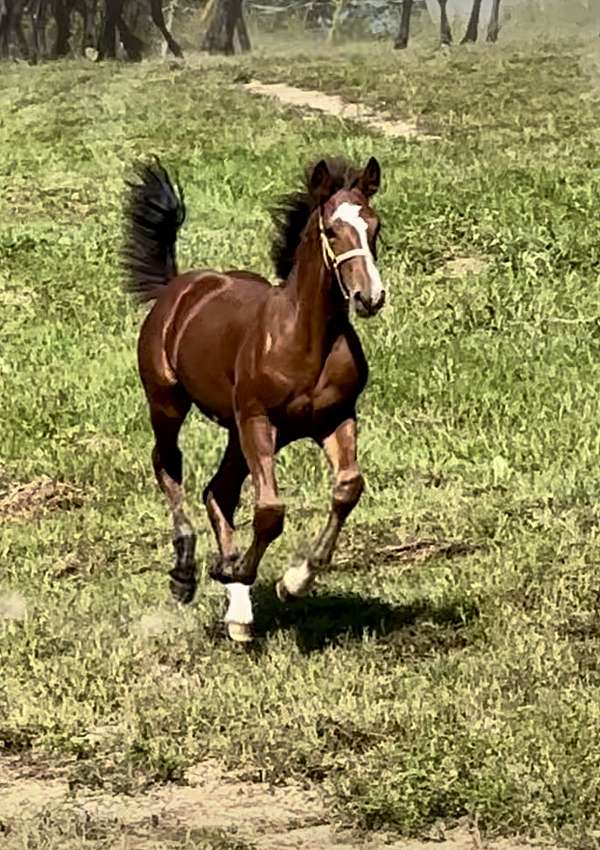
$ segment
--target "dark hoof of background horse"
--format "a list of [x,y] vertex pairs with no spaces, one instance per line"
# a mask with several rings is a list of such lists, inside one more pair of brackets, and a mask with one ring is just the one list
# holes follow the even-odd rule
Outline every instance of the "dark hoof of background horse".
[[239,580],[239,570],[235,568],[240,559],[240,554],[224,558],[216,557],[209,569],[209,575],[211,579],[224,583],[226,583]]
[[169,585],[172,596],[176,601],[185,604],[191,603],[194,597],[197,585],[196,579],[194,575],[184,577],[171,571]]

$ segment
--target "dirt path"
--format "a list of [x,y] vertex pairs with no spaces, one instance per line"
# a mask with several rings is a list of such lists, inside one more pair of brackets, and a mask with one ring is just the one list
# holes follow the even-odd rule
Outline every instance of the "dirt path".
[[266,84],[256,80],[252,80],[244,85],[244,89],[252,94],[272,97],[285,104],[306,108],[362,123],[390,137],[414,138],[420,140],[433,140],[441,137],[428,134],[420,129],[415,122],[408,122],[395,119],[383,112],[377,112],[363,105],[346,101],[339,96],[326,94],[316,90],[304,90],[281,83]]
[[[481,850],[487,846],[477,834],[465,828],[434,837],[435,841],[399,841],[379,832],[366,838],[348,830],[338,832],[332,824],[322,795],[317,787],[306,788],[296,785],[274,788],[224,774],[215,762],[204,762],[188,772],[186,785],[168,784],[134,796],[87,791],[69,792],[66,769],[24,763],[12,758],[0,757],[0,849],[8,850],[29,846],[29,837],[44,834],[43,847],[65,850],[79,846],[83,837],[87,839],[86,847],[95,848],[94,837],[105,847],[114,835],[114,845],[132,850],[158,850],[162,848],[189,846],[218,850],[368,850],[430,850],[435,846],[450,850]],[[495,850],[524,850],[536,845],[504,840],[489,846]]]

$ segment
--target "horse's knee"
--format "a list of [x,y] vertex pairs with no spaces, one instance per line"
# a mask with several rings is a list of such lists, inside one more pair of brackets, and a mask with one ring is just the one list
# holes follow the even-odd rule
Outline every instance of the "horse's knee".
[[271,503],[264,505],[257,504],[254,515],[254,530],[257,537],[262,540],[269,542],[280,536],[283,530],[285,514],[285,508],[283,504],[279,503]]
[[358,502],[364,489],[365,482],[363,477],[359,470],[343,477],[340,476],[336,482],[334,493],[334,504],[338,511],[345,515],[351,511]]

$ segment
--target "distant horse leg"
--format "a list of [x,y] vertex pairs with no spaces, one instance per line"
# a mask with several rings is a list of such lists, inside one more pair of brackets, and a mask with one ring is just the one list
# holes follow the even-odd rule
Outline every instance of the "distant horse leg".
[[151,16],[155,25],[161,32],[172,54],[178,58],[183,58],[183,53],[181,48],[169,31],[166,26],[163,13],[161,0],[151,0],[150,5]]
[[24,59],[28,59],[30,55],[29,45],[23,29],[23,14],[25,10],[25,0],[20,0],[14,3],[15,11],[15,15],[13,25],[15,34],[21,55]]
[[465,35],[460,44],[472,43],[477,43],[481,6],[481,0],[473,0],[473,4]]
[[116,38],[117,24],[121,16],[123,4],[123,0],[105,0],[103,12],[103,21],[98,46],[98,61],[116,58]]
[[93,3],[88,0],[73,0],[73,8],[77,11],[81,18],[82,22],[82,38],[79,51],[82,56],[86,56],[86,52],[87,48],[94,49],[96,45],[95,20],[96,5],[94,0]]
[[9,55],[9,44],[8,21],[8,10],[3,1],[4,0],[0,0],[0,59],[7,59]]
[[348,516],[358,502],[364,488],[364,480],[357,462],[356,419],[352,416],[343,422],[330,434],[322,440],[322,447],[331,465],[335,478],[332,503],[327,523],[308,558],[299,566],[289,568],[276,585],[277,594],[283,602],[306,595],[311,588],[319,571],[330,564],[339,534]]
[[238,18],[242,13],[241,8],[241,4],[242,0],[228,0],[225,19],[225,34],[224,51],[225,55],[232,55],[235,53],[234,42],[234,35],[236,27],[236,22]]
[[120,39],[128,59],[134,62],[139,62],[143,59],[144,46],[144,42],[134,34],[125,22],[121,15],[117,22],[117,26]]
[[283,529],[285,509],[279,498],[274,473],[274,459],[276,444],[276,430],[265,415],[255,415],[247,419],[240,419],[238,427],[243,455],[252,476],[255,491],[254,536],[250,546],[242,558],[228,562],[222,561],[211,573],[212,577],[226,584],[229,600],[229,605],[225,618],[229,635],[234,641],[251,641],[251,627],[253,619],[250,590],[256,579],[259,564],[269,544],[280,535]]
[[452,35],[447,13],[447,0],[437,0],[440,7],[440,41],[443,46],[450,46],[452,43]]
[[56,26],[55,42],[52,54],[54,58],[61,58],[67,56],[69,51],[71,33],[70,28],[70,7],[65,0],[56,0],[54,5]]
[[241,51],[244,52],[249,52],[251,49],[251,43],[243,13],[243,8],[241,6],[239,16],[236,20],[236,31]]
[[33,48],[32,55],[32,62],[35,64],[46,55],[45,29],[46,23],[46,17],[45,0],[33,0],[30,9],[31,24]]
[[242,485],[248,474],[248,468],[240,447],[237,431],[233,428],[229,433],[229,440],[223,457],[217,471],[204,490],[203,499],[218,545],[220,561],[212,568],[211,573],[217,580],[239,557],[239,550],[235,542],[234,514],[239,502]]
[[407,47],[409,38],[411,13],[412,13],[413,0],[403,0],[400,25],[399,31],[394,43],[394,49],[404,49]]
[[151,399],[151,421],[155,436],[155,444],[152,454],[153,465],[158,484],[168,500],[173,520],[173,542],[176,558],[175,566],[170,573],[170,589],[174,598],[184,604],[192,601],[196,587],[195,536],[193,528],[184,511],[184,493],[182,485],[182,456],[177,443],[180,429],[191,405],[189,399],[182,394],[176,396],[174,391],[170,391],[169,398]]
[[488,26],[487,35],[486,40],[491,43],[495,43],[497,40],[499,32],[499,22],[500,0],[493,0],[492,8]]

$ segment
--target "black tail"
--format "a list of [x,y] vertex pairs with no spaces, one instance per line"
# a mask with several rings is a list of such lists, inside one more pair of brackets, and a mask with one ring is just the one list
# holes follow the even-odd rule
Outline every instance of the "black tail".
[[178,231],[185,219],[186,211],[182,190],[180,186],[175,189],[167,172],[156,157],[154,162],[136,166],[135,171],[141,182],[127,182],[130,192],[126,208],[126,233],[121,255],[121,265],[127,276],[124,288],[140,302],[150,301],[158,297],[163,288],[177,273],[175,245]]

